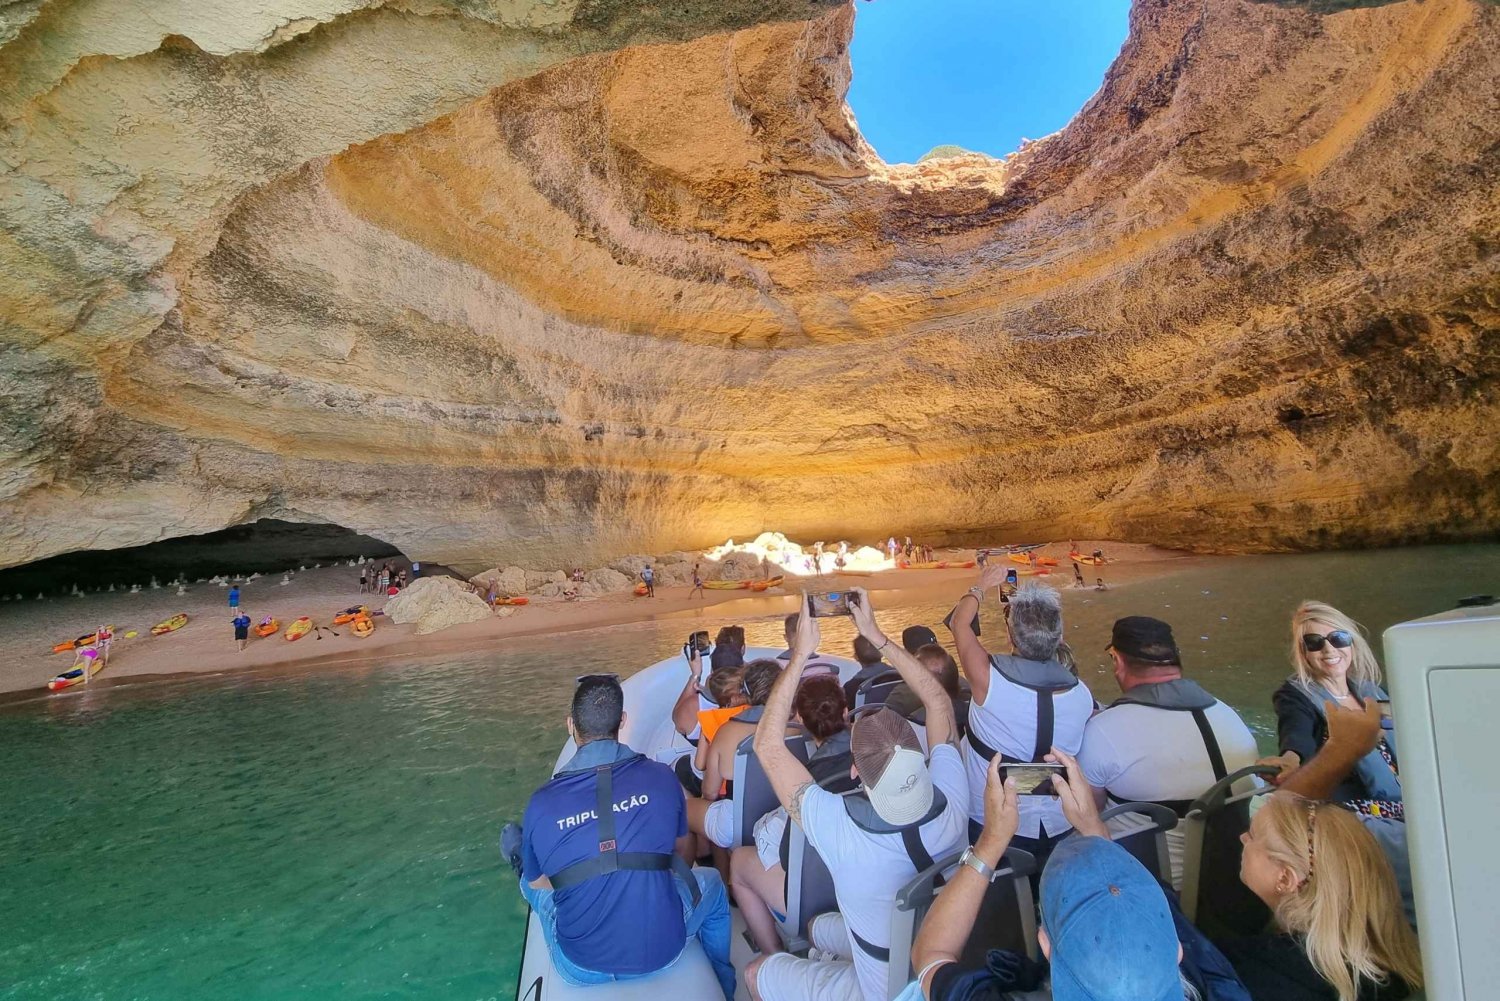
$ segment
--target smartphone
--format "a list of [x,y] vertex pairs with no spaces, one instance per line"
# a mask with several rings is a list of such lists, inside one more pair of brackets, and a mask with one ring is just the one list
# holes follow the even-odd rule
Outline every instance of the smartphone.
[[[980,620],[977,610],[970,623],[970,627],[976,637],[981,636]],[[942,620],[943,625],[952,631],[952,611]]]
[[707,654],[711,649],[708,631],[696,631],[689,636],[682,649],[684,658],[690,661],[695,651],[700,655]]
[[1063,764],[1042,763],[1011,764],[1003,765],[1000,770],[1002,779],[1015,778],[1018,795],[1056,796],[1052,780],[1052,776],[1059,776],[1066,780],[1066,768]]
[[811,594],[810,599],[810,605],[811,615],[816,618],[852,614],[849,607],[851,599],[855,597],[849,592],[828,592],[821,594]]

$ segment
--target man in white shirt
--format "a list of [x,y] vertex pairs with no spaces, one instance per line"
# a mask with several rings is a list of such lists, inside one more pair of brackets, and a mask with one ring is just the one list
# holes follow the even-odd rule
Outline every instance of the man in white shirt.
[[[1091,786],[1113,803],[1150,802],[1166,805],[1182,817],[1193,800],[1224,776],[1255,763],[1259,754],[1253,734],[1234,710],[1182,675],[1179,652],[1169,624],[1143,615],[1116,620],[1108,650],[1114,661],[1114,674],[1123,696],[1087,722],[1078,761]],[[1181,889],[1184,834],[1178,829],[1167,833],[1174,888]]]
[[755,743],[755,750],[779,799],[832,873],[842,924],[835,917],[819,919],[811,931],[815,943],[839,956],[833,960],[801,959],[782,952],[760,957],[746,967],[746,982],[755,1001],[882,1001],[887,995],[891,919],[897,891],[921,870],[967,843],[967,779],[957,743],[950,700],[935,678],[898,644],[891,642],[875,623],[865,590],[852,590],[849,604],[859,634],[876,646],[923,701],[931,756],[926,760],[910,723],[884,708],[857,719],[850,738],[854,770],[863,783],[860,791],[843,797],[818,787],[806,767],[787,750],[779,730],[789,717],[802,665],[816,648],[819,630],[805,599],[791,661],[772,690]]

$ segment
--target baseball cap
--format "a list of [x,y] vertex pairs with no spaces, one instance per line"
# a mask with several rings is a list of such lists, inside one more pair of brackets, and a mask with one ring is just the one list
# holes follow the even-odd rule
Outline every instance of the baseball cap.
[[850,740],[852,757],[872,806],[878,816],[889,824],[902,825],[920,820],[931,807],[934,793],[928,766],[915,733],[908,721],[890,709],[882,708],[855,721]]
[[1072,836],[1061,843],[1048,860],[1040,882],[1042,923],[1051,941],[1051,984],[1053,1001],[1181,1001],[1183,994],[1179,973],[1179,940],[1162,888],[1133,856],[1110,840],[1099,837]]
[[915,655],[916,651],[925,645],[938,643],[936,635],[930,628],[924,625],[914,625],[903,630],[901,641],[903,648],[909,653]]
[[1114,621],[1110,647],[1122,654],[1139,660],[1163,664],[1180,664],[1180,655],[1170,626],[1162,620],[1145,616],[1130,616]]

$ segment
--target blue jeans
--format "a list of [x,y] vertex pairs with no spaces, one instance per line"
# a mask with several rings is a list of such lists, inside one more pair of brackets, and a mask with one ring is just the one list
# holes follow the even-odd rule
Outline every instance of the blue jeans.
[[[694,908],[690,890],[679,880],[674,878],[674,884],[681,898],[687,937],[696,936],[715,971],[727,1001],[733,1001],[736,987],[735,972],[730,960],[731,919],[725,887],[717,870],[709,868],[693,868],[701,896],[700,904]],[[557,945],[556,914],[552,889],[533,889],[523,878],[520,882],[521,893],[538,917],[554,966],[565,981],[578,986],[596,985],[650,976],[659,971],[644,974],[622,975],[587,970],[573,964]]]

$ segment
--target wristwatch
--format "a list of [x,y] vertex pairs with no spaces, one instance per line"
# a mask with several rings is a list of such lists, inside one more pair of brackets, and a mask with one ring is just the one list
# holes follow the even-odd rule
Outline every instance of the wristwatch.
[[971,868],[988,882],[993,883],[997,875],[996,870],[977,855],[973,847],[969,846],[965,849],[958,864]]
[[985,588],[977,585],[969,588],[967,593],[974,595],[978,601],[982,604],[984,600],[984,596],[986,592]]

